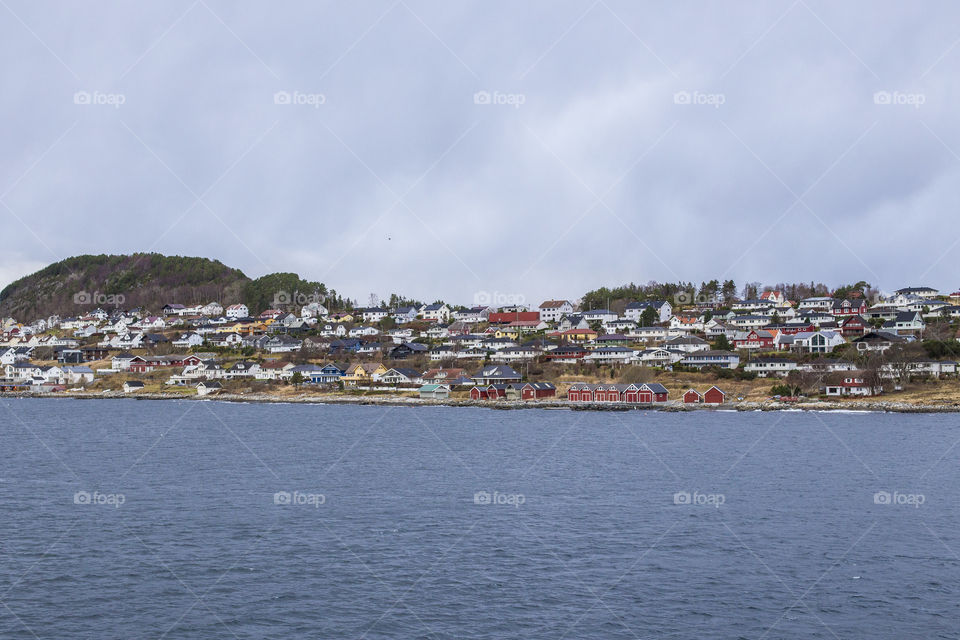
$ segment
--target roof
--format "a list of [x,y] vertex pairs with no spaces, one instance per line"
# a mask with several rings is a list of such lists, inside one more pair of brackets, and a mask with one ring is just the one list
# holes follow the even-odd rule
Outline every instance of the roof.
[[679,336],[665,342],[666,345],[690,344],[696,345],[709,344],[704,340],[696,336]]
[[505,365],[491,365],[484,368],[473,377],[478,378],[521,378],[520,374],[518,373],[510,367]]
[[541,309],[545,309],[558,308],[564,305],[570,305],[572,306],[570,302],[566,300],[547,300],[542,303],[539,307]]
[[406,377],[411,378],[420,378],[420,373],[416,369],[410,368],[393,368],[388,372],[395,372]]
[[423,375],[424,378],[436,378],[441,375],[445,379],[452,379],[465,375],[465,369],[459,368],[451,368],[447,369],[441,368],[427,370]]
[[640,384],[641,388],[645,387],[656,394],[663,393],[668,393],[668,390],[662,384],[658,383],[645,383],[641,385]]

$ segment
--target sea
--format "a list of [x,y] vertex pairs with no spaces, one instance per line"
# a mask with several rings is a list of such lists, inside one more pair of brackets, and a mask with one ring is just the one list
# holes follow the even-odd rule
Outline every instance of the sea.
[[216,401],[0,399],[0,639],[230,639],[295,638],[393,639],[774,638],[959,638],[960,627],[960,416],[953,414],[698,411],[689,413],[232,403]]

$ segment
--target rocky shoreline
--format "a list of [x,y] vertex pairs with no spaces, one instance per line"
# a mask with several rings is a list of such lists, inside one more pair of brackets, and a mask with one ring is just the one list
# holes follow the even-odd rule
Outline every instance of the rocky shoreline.
[[644,405],[593,403],[571,403],[560,400],[508,400],[486,401],[450,399],[434,400],[380,396],[355,396],[332,394],[319,396],[303,394],[289,397],[266,394],[220,394],[213,396],[202,396],[159,393],[123,393],[116,390],[99,393],[81,392],[49,393],[13,392],[0,394],[0,398],[58,398],[95,399],[167,400],[210,401],[248,403],[373,405],[381,406],[420,407],[446,406],[451,407],[475,407],[502,410],[539,409],[585,411],[660,411],[671,412],[710,411],[847,411],[913,413],[949,413],[960,412],[960,402],[952,404],[925,404],[887,401],[853,401],[839,402],[817,401],[782,403],[773,401],[757,402],[729,402],[721,406],[689,405],[674,400],[660,405]]

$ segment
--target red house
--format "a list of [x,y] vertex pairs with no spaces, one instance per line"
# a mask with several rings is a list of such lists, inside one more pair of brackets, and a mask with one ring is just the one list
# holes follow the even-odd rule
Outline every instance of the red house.
[[616,384],[602,384],[597,386],[594,392],[594,402],[620,402],[621,398],[621,393]]
[[742,337],[734,340],[734,346],[738,349],[773,349],[777,332],[773,330],[758,329],[752,330]]
[[472,400],[483,400],[488,399],[488,393],[486,388],[476,387],[475,385],[470,392],[470,396]]
[[682,397],[684,403],[688,404],[699,403],[703,402],[703,397],[700,393],[693,389],[690,389],[684,393]]
[[725,393],[717,387],[713,386],[703,394],[703,402],[706,404],[723,404],[725,401]]
[[553,384],[546,382],[538,382],[534,383],[525,383],[520,389],[521,399],[528,400],[552,397],[556,397],[556,389]]
[[621,398],[623,402],[632,403],[636,403],[640,402],[640,388],[633,384],[626,385],[622,385],[621,394]]
[[487,398],[485,399],[494,400],[506,398],[506,391],[509,384],[502,383],[498,384],[491,384],[486,388]]
[[843,300],[834,300],[831,311],[834,316],[846,316],[859,315],[866,312],[867,308],[865,299],[845,299]]
[[794,324],[768,325],[765,329],[778,331],[784,335],[795,335],[802,332],[813,332],[817,330],[817,327],[811,323],[806,325]]
[[586,383],[574,383],[568,391],[567,396],[568,401],[573,402],[581,402],[588,403],[593,401],[593,391],[594,385]]
[[863,317],[859,315],[844,317],[839,323],[840,330],[843,336],[863,336],[871,327]]
[[[645,383],[640,386],[641,391],[640,402],[666,402],[668,399],[669,392],[664,386],[658,383]],[[645,399],[644,393],[650,393],[653,397],[648,400]]]
[[[152,371],[159,368],[166,368],[179,366],[183,366],[184,357],[180,356],[135,356],[130,360],[129,370],[132,372],[143,373]],[[199,358],[196,362],[199,363]]]

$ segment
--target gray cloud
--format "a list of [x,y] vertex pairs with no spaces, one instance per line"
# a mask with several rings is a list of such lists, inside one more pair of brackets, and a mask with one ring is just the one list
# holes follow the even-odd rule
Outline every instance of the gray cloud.
[[[280,269],[322,280],[353,297],[394,292],[466,303],[480,290],[540,297],[573,297],[598,285],[655,279],[820,280],[834,284],[865,279],[887,288],[922,283],[952,289],[960,228],[955,218],[960,136],[952,111],[960,62],[955,5],[945,2],[913,7],[893,2],[640,3],[372,2],[348,6],[309,2],[72,3],[6,0],[0,11],[0,52],[9,62],[0,81],[5,153],[0,159],[2,283],[70,254],[143,251],[212,256],[253,276]],[[96,101],[124,104],[74,104],[77,91]]]

